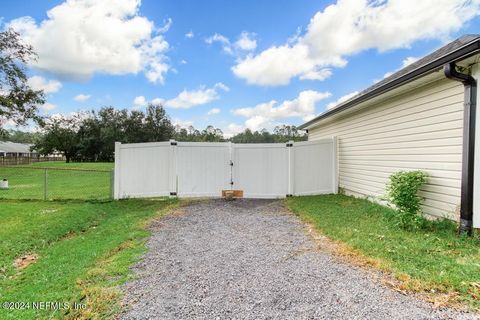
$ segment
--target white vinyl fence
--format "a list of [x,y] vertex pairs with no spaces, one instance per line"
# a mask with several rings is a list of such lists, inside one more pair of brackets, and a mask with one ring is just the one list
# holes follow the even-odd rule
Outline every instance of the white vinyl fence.
[[233,148],[233,173],[234,189],[244,190],[244,197],[251,198],[274,198],[285,197],[289,192],[289,148],[284,144],[235,144]]
[[114,195],[116,199],[134,197],[178,196],[183,197],[220,197],[223,190],[242,190],[245,198],[281,198],[291,195],[311,195],[337,192],[337,159],[336,138],[307,142],[264,144],[238,144],[228,143],[180,142],[171,141],[165,142],[128,144],[115,143],[115,168]]

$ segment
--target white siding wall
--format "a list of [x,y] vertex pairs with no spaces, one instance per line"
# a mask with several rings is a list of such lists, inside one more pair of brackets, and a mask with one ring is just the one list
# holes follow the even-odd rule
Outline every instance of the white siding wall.
[[421,192],[425,199],[423,209],[425,213],[437,216],[454,215],[460,202],[461,160],[463,116],[463,86],[458,82],[442,79],[379,103],[336,119],[309,130],[309,140],[314,140],[337,136],[339,157],[339,186],[348,193],[360,196],[369,196],[377,199],[385,194],[385,188],[389,175],[399,170],[412,170],[419,169],[427,171],[431,176],[428,183]]

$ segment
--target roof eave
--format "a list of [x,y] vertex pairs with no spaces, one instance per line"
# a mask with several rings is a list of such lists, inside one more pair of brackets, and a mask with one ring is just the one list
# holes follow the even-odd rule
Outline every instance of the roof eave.
[[364,102],[414,80],[441,68],[446,64],[452,62],[457,62],[472,56],[480,51],[480,39],[476,39],[452,52],[435,60],[416,69],[373,90],[357,97],[336,108],[330,110],[299,126],[298,129],[302,130],[307,129],[320,120],[341,112],[358,104]]

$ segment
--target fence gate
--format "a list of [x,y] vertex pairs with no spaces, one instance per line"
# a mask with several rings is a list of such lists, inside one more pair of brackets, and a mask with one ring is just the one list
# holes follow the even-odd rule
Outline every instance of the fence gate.
[[233,148],[233,183],[234,189],[244,190],[244,197],[253,198],[275,198],[284,197],[290,193],[288,189],[288,159],[288,149],[285,144],[235,144]]
[[189,197],[214,196],[219,196],[219,192],[230,189],[230,143],[210,143],[178,142],[176,150],[177,154],[176,169],[176,191],[178,196]]
[[220,197],[223,190],[242,190],[245,198],[281,198],[290,195],[300,195],[330,193],[337,193],[337,173],[336,138],[310,142],[266,144],[246,144],[195,142],[178,142],[174,141],[153,143],[123,144],[115,143],[115,169],[114,198],[167,196],[194,197]]

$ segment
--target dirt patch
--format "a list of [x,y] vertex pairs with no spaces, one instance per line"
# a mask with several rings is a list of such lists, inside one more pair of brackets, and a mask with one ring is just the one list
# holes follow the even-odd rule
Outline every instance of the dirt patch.
[[167,215],[163,216],[159,218],[156,218],[150,221],[147,225],[148,225],[148,229],[154,232],[158,231],[167,225],[167,222],[165,222],[165,218],[168,216],[169,217],[179,217],[185,214],[186,212],[184,207],[181,207],[176,209],[172,212]]
[[20,269],[20,270],[24,269],[30,265],[36,262],[38,258],[38,255],[29,253],[31,254],[26,254],[16,259],[15,260],[13,264],[14,264],[15,268]]
[[317,249],[328,253],[333,254],[345,262],[352,264],[358,267],[364,267],[369,268],[373,267],[382,271],[386,271],[386,269],[382,266],[380,262],[372,258],[367,257],[355,250],[349,246],[339,241],[335,241],[320,233],[311,223],[305,222],[305,229],[307,233],[314,241],[316,245]]

